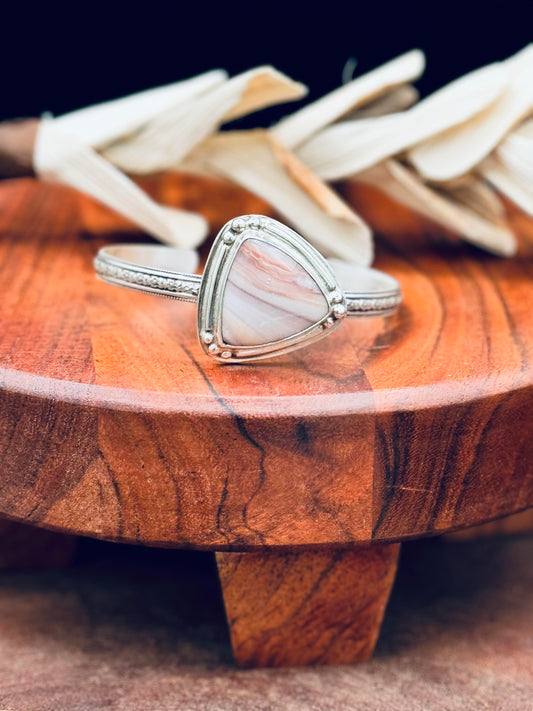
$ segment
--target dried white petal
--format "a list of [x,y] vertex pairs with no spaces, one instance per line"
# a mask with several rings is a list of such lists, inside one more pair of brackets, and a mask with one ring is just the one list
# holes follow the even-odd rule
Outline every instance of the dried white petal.
[[410,84],[403,84],[391,90],[357,109],[346,117],[347,120],[373,118],[406,110],[415,104],[419,99],[419,93],[415,87]]
[[528,122],[529,124],[508,135],[499,145],[495,151],[495,154],[499,161],[515,174],[520,181],[530,185],[533,191],[533,130],[531,130],[532,122]]
[[533,216],[533,184],[530,179],[525,180],[500,161],[492,154],[483,161],[478,167],[480,174],[498,190],[529,215]]
[[208,228],[206,221],[199,215],[161,206],[153,201],[126,176],[78,139],[57,129],[55,120],[43,120],[38,131],[34,154],[34,170],[39,177],[72,186],[91,196],[125,216],[155,237],[170,244],[183,247],[192,247],[198,245],[207,236]]
[[322,129],[359,107],[395,87],[416,80],[422,73],[425,66],[425,55],[419,50],[413,50],[392,60],[372,71],[357,78],[283,119],[270,131],[281,144],[291,149],[297,148]]
[[518,126],[515,130],[512,135],[516,135],[533,140],[533,119],[528,119]]
[[422,182],[416,174],[396,161],[391,159],[373,167],[356,176],[357,181],[373,185],[392,198],[450,230],[459,234],[469,242],[500,256],[513,256],[516,251],[516,241],[512,232],[502,223],[484,219],[481,215],[450,197],[434,190]]
[[502,64],[508,74],[508,80],[505,91],[493,104],[469,120],[427,140],[412,149],[409,153],[409,159],[421,174],[430,180],[437,181],[450,180],[471,170],[496,147],[508,132],[525,117],[533,111],[533,44],[529,46]]
[[223,123],[236,119],[270,106],[301,99],[307,95],[308,89],[304,84],[295,81],[273,67],[268,65],[252,69],[229,80],[227,85],[232,84],[231,93],[235,92],[240,87],[240,96],[238,102],[227,112],[223,116]]
[[110,142],[121,138],[138,129],[160,113],[174,106],[186,104],[189,100],[204,93],[225,82],[228,74],[222,70],[214,70],[193,78],[148,90],[114,100],[83,108],[55,118],[56,125],[63,133],[72,135],[87,145],[98,149]]
[[477,172],[481,175],[498,190],[528,214],[533,216],[533,120],[527,120],[505,138],[491,154],[477,166]]
[[235,77],[200,96],[192,98],[184,104],[180,104],[157,115],[142,129],[107,147],[103,154],[112,163],[126,172],[134,174],[145,174],[174,169],[193,148],[225,122],[249,112],[258,110],[270,105],[298,99],[305,95],[307,87],[294,81],[270,66],[253,69]]
[[183,167],[229,179],[260,196],[272,204],[294,227],[327,256],[332,256],[367,265],[371,263],[373,255],[371,232],[354,211],[266,131],[257,130],[242,132],[224,132],[211,137],[202,143],[189,157]]
[[447,183],[442,185],[442,188],[449,197],[455,201],[464,205],[479,214],[487,220],[496,221],[501,221],[505,219],[506,214],[504,205],[496,192],[484,181],[473,174],[468,174],[454,183]]
[[498,64],[493,64],[466,75],[446,86],[404,112],[358,121],[346,121],[326,128],[299,148],[298,154],[301,159],[323,178],[327,180],[336,180],[358,173],[387,158],[402,152],[409,147],[454,125],[463,122],[492,104],[504,91],[507,78],[505,70]]

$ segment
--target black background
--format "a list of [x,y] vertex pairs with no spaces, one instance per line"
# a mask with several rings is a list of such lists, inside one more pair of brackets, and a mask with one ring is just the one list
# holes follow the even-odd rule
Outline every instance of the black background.
[[[66,10],[56,12],[48,5],[3,5],[0,30],[1,86],[0,119],[34,115],[47,111],[57,114],[79,107],[179,79],[219,66],[235,73],[266,62],[309,85],[312,98],[340,84],[343,66],[350,57],[358,60],[357,73],[363,72],[411,48],[420,47],[426,52],[428,65],[424,76],[417,84],[423,95],[473,68],[510,55],[533,40],[533,1],[459,2],[334,2],[323,0],[314,4],[283,2],[186,2],[160,3],[147,1],[142,4],[70,4]],[[269,124],[282,109],[244,120],[244,124]]]

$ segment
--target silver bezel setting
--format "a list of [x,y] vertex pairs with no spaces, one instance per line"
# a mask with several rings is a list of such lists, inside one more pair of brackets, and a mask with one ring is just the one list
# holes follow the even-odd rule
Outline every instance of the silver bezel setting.
[[[296,232],[276,220],[260,215],[248,215],[235,218],[226,224],[215,239],[206,264],[199,293],[198,316],[198,332],[201,345],[206,354],[220,362],[231,363],[253,361],[280,355],[305,346],[322,338],[338,327],[347,314],[346,300],[330,266],[318,251]],[[260,240],[280,249],[302,266],[316,283],[325,297],[329,310],[320,321],[289,337],[259,345],[243,346],[225,343],[222,334],[222,311],[224,291],[235,258],[243,242],[248,239]]]

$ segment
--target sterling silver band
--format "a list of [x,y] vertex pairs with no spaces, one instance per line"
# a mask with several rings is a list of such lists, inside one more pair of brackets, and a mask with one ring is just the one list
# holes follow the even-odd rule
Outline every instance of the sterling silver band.
[[[100,250],[94,262],[95,269],[99,278],[105,282],[143,292],[189,302],[197,302],[202,281],[201,275],[191,273],[197,266],[197,257],[194,251],[158,245],[123,244],[106,247]],[[347,316],[366,316],[387,315],[395,311],[401,301],[400,286],[394,278],[380,271],[351,264],[335,259],[327,260],[344,291]],[[357,291],[350,290],[354,284],[358,285]]]
[[229,221],[216,236],[209,254],[203,275],[193,274],[199,264],[195,251],[155,245],[115,245],[101,249],[95,260],[96,273],[100,279],[112,284],[147,293],[197,303],[197,334],[204,353],[220,362],[239,363],[274,357],[311,344],[336,330],[347,316],[387,315],[395,311],[401,299],[400,287],[395,279],[379,271],[351,264],[335,259],[327,261],[307,240],[283,223],[262,215],[245,215]]

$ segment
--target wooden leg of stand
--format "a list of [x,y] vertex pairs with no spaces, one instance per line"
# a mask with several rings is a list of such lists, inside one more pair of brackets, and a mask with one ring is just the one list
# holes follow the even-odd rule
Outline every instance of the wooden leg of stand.
[[352,663],[367,660],[372,655],[396,572],[399,544],[392,544],[336,551],[327,551],[239,553],[217,553],[216,557],[234,654],[239,665],[249,667]]
[[63,567],[70,563],[74,555],[77,542],[77,537],[49,531],[5,520],[0,520],[0,570],[28,569],[58,567]]

